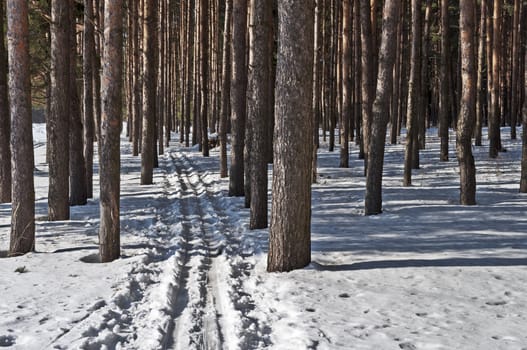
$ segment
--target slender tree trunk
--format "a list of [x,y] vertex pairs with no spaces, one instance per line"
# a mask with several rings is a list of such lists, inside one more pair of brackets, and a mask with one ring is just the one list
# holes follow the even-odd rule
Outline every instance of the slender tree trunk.
[[477,80],[477,96],[476,117],[475,134],[474,132],[476,146],[482,146],[482,130],[486,107],[487,105],[487,98],[486,100],[487,92],[486,75],[485,73],[488,68],[486,64],[485,46],[487,33],[486,29],[487,5],[487,0],[481,0],[480,22],[479,33],[478,57]]
[[344,0],[342,3],[342,14],[343,18],[342,35],[343,39],[342,56],[342,77],[343,81],[342,96],[342,118],[340,127],[341,133],[340,163],[340,167],[345,168],[349,167],[349,128],[352,112],[352,88],[351,75],[352,53],[352,37],[351,27],[352,23],[351,0]]
[[516,126],[518,119],[518,77],[520,72],[519,67],[520,34],[520,0],[514,0],[513,21],[512,35],[513,37],[512,47],[511,86],[510,96],[511,100],[510,106],[511,106],[510,112],[511,120],[510,124],[511,132],[511,139],[516,139]]
[[[522,151],[521,168],[520,191],[522,193],[527,193],[527,98],[525,98],[523,102],[523,106],[522,131]],[[524,69],[524,78],[523,87],[525,96],[527,96],[527,51],[525,52]]]
[[95,124],[94,119],[93,96],[94,67],[95,53],[94,21],[93,6],[93,0],[85,0],[84,7],[84,24],[83,57],[83,82],[84,86],[83,91],[84,133],[84,153],[86,168],[86,186],[88,198],[93,198],[93,169],[94,147],[94,134]]
[[376,97],[373,106],[373,112],[371,142],[369,152],[369,162],[366,180],[365,207],[365,215],[381,214],[382,210],[382,178],[386,135],[389,118],[390,104],[390,99],[393,89],[393,69],[395,61],[396,49],[398,43],[397,38],[397,25],[399,18],[400,4],[400,0],[386,0],[384,6],[381,46],[379,54],[379,63],[376,92]]
[[11,177],[11,166],[10,129],[11,124],[9,112],[7,72],[8,67],[7,58],[7,53],[5,43],[4,27],[5,23],[4,18],[5,18],[4,1],[0,5],[0,203],[6,203],[11,202],[11,188],[12,184]]
[[277,67],[275,114],[275,133],[272,212],[271,216],[270,239],[267,271],[288,271],[304,267],[310,262],[311,184],[313,110],[312,105],[313,79],[312,70],[305,67],[313,67],[314,33],[314,4],[293,0],[280,0],[279,5],[279,47]]
[[312,182],[317,183],[317,153],[319,146],[319,129],[322,118],[322,78],[323,72],[322,68],[323,54],[323,41],[322,43],[323,35],[322,29],[323,13],[323,0],[316,0],[315,14],[314,43],[314,54],[313,77],[314,81],[313,94],[314,121],[313,136],[313,147],[312,170]]
[[201,135],[202,153],[204,157],[209,157],[208,127],[209,105],[209,37],[209,33],[208,29],[209,25],[209,0],[200,0],[200,23],[201,31],[200,29],[201,53],[201,94]]
[[143,103],[143,128],[141,154],[141,185],[149,185],[153,183],[153,175],[155,148],[156,88],[156,46],[157,42],[156,38],[157,32],[157,8],[155,0],[145,0],[143,27]]
[[133,142],[133,151],[132,149],[133,156],[138,156],[140,151],[141,141],[142,100],[142,90],[141,67],[141,59],[140,55],[141,51],[141,41],[139,40],[140,32],[140,20],[139,15],[140,11],[138,7],[142,4],[140,0],[133,0],[132,3],[133,28],[132,26],[134,48],[133,53],[134,58],[133,59],[134,64],[133,67]]
[[246,62],[247,0],[233,0],[233,21],[232,44],[232,67],[231,94],[232,121],[231,148],[231,161],[229,179],[229,196],[244,196],[244,151],[246,112],[247,69]]
[[71,3],[67,1],[52,1],[51,20],[51,112],[48,118],[50,136],[48,148],[50,148],[49,171],[48,214],[49,221],[68,220],[70,216],[69,201],[69,136],[70,114],[70,81],[69,77],[70,71],[70,59],[71,53],[70,44],[69,16]]
[[500,24],[502,0],[494,0],[493,19],[493,29],[492,52],[492,82],[490,90],[491,100],[489,118],[489,126],[488,130],[489,136],[489,158],[496,158],[501,148],[500,123],[501,123],[499,99],[500,85],[500,73],[499,75],[501,60],[500,56],[501,50],[501,31]]
[[457,128],[457,138],[456,142],[457,156],[460,168],[460,203],[463,205],[476,205],[476,170],[471,148],[471,142],[475,118],[476,84],[474,80],[475,74],[475,49],[474,44],[475,10],[475,0],[460,0],[460,34],[461,38],[462,72],[462,96]]
[[421,45],[421,10],[420,1],[416,0],[412,0],[412,39],[411,64],[409,86],[407,126],[407,139],[405,152],[404,173],[403,186],[411,186],[412,169],[419,169],[418,125],[420,111],[419,107],[420,91],[420,65],[421,61],[420,57]]
[[270,112],[272,108],[270,94],[271,90],[269,86],[273,81],[271,77],[271,66],[268,57],[273,53],[270,40],[273,22],[272,17],[272,4],[267,0],[251,0],[250,44],[248,89],[248,119],[252,128],[248,131],[251,138],[248,151],[251,155],[250,166],[249,170],[251,179],[250,184],[250,229],[256,229],[268,227],[267,212],[267,193],[268,187],[266,150],[268,141],[267,137]]
[[232,0],[226,0],[224,31],[223,44],[222,87],[220,115],[219,135],[220,149],[220,175],[223,179],[228,176],[227,158],[227,121],[229,117],[230,90],[231,74],[231,38],[232,16]]
[[34,250],[35,232],[35,199],[33,173],[34,167],[34,161],[32,131],[30,72],[29,41],[28,1],[7,0],[7,34],[9,69],[9,97],[11,105],[10,111],[12,131],[10,140],[12,152],[12,205],[9,255],[14,256],[27,253]]
[[449,25],[448,0],[441,0],[441,50],[440,73],[440,93],[439,116],[440,157],[440,161],[448,161],[449,157],[449,115],[450,111],[449,106],[449,91],[448,64],[450,56],[449,43]]
[[70,108],[70,150],[69,165],[70,169],[69,184],[70,187],[69,200],[70,205],[85,205],[87,202],[87,191],[86,164],[83,149],[84,145],[83,138],[83,129],[81,103],[77,83],[77,59],[76,55],[77,51],[76,34],[76,20],[74,12],[75,4],[75,0],[67,0],[70,2],[69,29],[70,45],[68,49],[70,50],[69,83],[69,90],[70,98],[69,102]]
[[104,59],[101,90],[102,100],[101,137],[100,184],[100,215],[99,250],[101,262],[110,262],[120,257],[120,139],[122,104],[122,95],[123,85],[122,81],[123,65],[122,39],[123,23],[123,0],[106,0],[105,4],[104,49],[103,55]]

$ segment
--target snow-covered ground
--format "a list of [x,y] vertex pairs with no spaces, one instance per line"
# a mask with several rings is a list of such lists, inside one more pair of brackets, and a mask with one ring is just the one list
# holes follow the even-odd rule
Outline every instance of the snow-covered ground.
[[[185,149],[175,141],[160,160],[153,186],[139,186],[140,160],[131,156],[129,144],[122,139],[122,258],[109,264],[97,264],[98,186],[96,178],[96,197],[85,206],[72,208],[71,221],[47,222],[47,168],[45,160],[45,127],[35,123],[37,236],[35,253],[20,257],[0,259],[0,345],[18,349],[264,349],[527,349],[527,196],[518,193],[521,140],[509,141],[507,128],[502,130],[507,151],[494,160],[488,159],[486,147],[475,148],[478,182],[477,207],[458,206],[458,170],[453,150],[450,162],[438,163],[438,141],[431,129],[426,149],[421,154],[421,169],[414,172],[412,187],[402,188],[403,145],[387,146],[384,183],[384,214],[370,217],[363,216],[364,177],[355,145],[352,149],[350,169],[338,169],[338,152],[329,153],[324,145],[319,152],[319,183],[313,186],[312,265],[292,273],[266,274],[267,230],[248,231],[248,210],[243,208],[243,198],[227,198],[227,179],[219,179],[217,150],[212,150],[210,158],[202,158],[196,149]],[[0,256],[4,256],[8,246],[10,205],[0,204]]]

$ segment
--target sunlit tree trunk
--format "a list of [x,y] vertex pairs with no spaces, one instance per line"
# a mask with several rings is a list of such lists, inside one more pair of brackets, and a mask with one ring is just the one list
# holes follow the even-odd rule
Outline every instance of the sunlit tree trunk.
[[11,190],[12,185],[11,176],[11,159],[10,136],[10,120],[8,100],[7,71],[7,53],[5,45],[4,27],[5,23],[4,18],[4,1],[0,5],[0,203],[6,203],[11,202]]

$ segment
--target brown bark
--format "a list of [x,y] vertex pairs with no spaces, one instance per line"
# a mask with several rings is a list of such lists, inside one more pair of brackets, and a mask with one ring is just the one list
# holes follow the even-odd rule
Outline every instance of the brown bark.
[[11,176],[11,150],[10,145],[11,123],[9,113],[7,77],[7,53],[5,45],[4,24],[5,26],[4,17],[5,13],[4,6],[4,1],[0,5],[0,203],[6,203],[11,202],[11,187],[12,183]]
[[232,41],[232,61],[231,100],[231,121],[232,125],[231,142],[231,162],[229,176],[229,196],[244,196],[244,154],[246,111],[247,72],[246,59],[246,41],[247,19],[247,0],[233,0],[233,18]]
[[250,186],[250,229],[267,228],[267,192],[268,188],[266,151],[268,139],[267,134],[270,112],[273,107],[271,104],[270,87],[273,81],[271,77],[271,67],[269,57],[272,53],[270,45],[270,38],[272,31],[272,5],[266,0],[251,0],[250,44],[248,89],[248,120],[251,126],[249,133],[251,139],[248,146],[248,151],[251,155],[249,172],[251,177]]
[[93,198],[93,168],[94,146],[93,148],[95,125],[94,119],[93,96],[94,65],[95,55],[95,46],[94,27],[93,0],[85,0],[84,7],[84,33],[83,48],[83,81],[84,87],[83,91],[84,135],[84,153],[86,168],[86,180],[87,198]]
[[489,125],[488,129],[489,143],[489,158],[496,158],[501,147],[500,125],[501,121],[499,100],[500,82],[500,77],[501,51],[501,29],[500,24],[502,0],[494,0],[493,19],[492,57],[492,82],[490,89],[491,101],[489,111]]
[[471,148],[471,141],[475,118],[476,84],[474,80],[475,74],[475,58],[474,37],[475,17],[474,19],[475,0],[460,0],[460,25],[462,70],[462,96],[457,128],[457,138],[456,142],[457,156],[460,168],[460,203],[463,205],[476,205],[476,170]]
[[313,77],[314,82],[313,89],[313,102],[314,116],[313,139],[312,174],[312,182],[317,183],[317,151],[319,147],[319,130],[322,119],[322,78],[323,72],[322,68],[323,54],[323,35],[322,31],[323,25],[322,26],[323,2],[325,0],[316,0],[314,32],[314,54]]
[[200,53],[201,55],[200,59],[201,69],[201,110],[200,114],[201,118],[201,135],[202,153],[204,157],[209,157],[208,127],[209,105],[209,47],[209,33],[208,29],[209,25],[209,0],[200,0],[200,28],[201,26],[200,35],[201,49]]
[[476,117],[476,121],[474,134],[476,146],[482,146],[482,130],[485,113],[487,106],[487,92],[486,75],[485,73],[488,68],[486,64],[485,46],[487,33],[486,29],[487,5],[487,0],[481,0],[480,20],[478,53],[477,84],[477,94]]
[[420,1],[416,0],[412,0],[412,40],[410,77],[409,84],[408,109],[407,122],[407,138],[405,152],[404,171],[403,186],[411,186],[412,169],[419,169],[418,126],[419,116],[420,112],[419,105],[420,93],[420,80],[421,60],[420,56],[421,48],[421,12]]
[[122,21],[123,15],[123,0],[105,0],[105,7],[104,31],[105,35],[104,42],[102,82],[101,91],[102,102],[101,129],[100,188],[100,215],[99,250],[101,262],[109,262],[119,258],[120,253],[120,138],[122,104],[123,44],[123,25]]
[[185,146],[190,147],[190,136],[191,114],[191,102],[194,98],[194,65],[194,40],[195,20],[194,16],[195,0],[191,0],[188,4],[187,13],[187,46],[186,50],[187,58],[186,62],[187,68],[185,103]]
[[440,72],[440,93],[439,116],[440,157],[440,161],[448,161],[449,157],[448,150],[449,152],[449,110],[449,77],[448,64],[450,56],[449,43],[449,25],[448,0],[441,0],[441,49]]
[[[523,102],[522,110],[523,114],[522,123],[522,152],[521,167],[520,190],[521,193],[527,193],[527,98],[525,98]],[[524,80],[522,88],[524,91],[524,95],[527,96],[527,51],[524,52],[526,56],[524,62]]]
[[70,97],[69,93],[70,85],[70,45],[69,16],[71,3],[67,1],[52,1],[51,24],[51,109],[48,117],[49,145],[49,181],[48,204],[48,217],[50,221],[61,220],[68,220],[70,215],[69,200],[69,153]]
[[138,156],[140,151],[141,141],[142,108],[142,91],[141,68],[141,49],[139,17],[140,12],[139,8],[141,1],[139,0],[134,0],[132,3],[132,28],[133,50],[133,98],[133,113],[132,117],[133,121],[133,141],[132,152],[134,156]]
[[371,141],[369,151],[369,162],[367,170],[365,201],[365,215],[381,214],[382,210],[382,178],[386,135],[389,118],[390,104],[390,99],[393,89],[393,68],[395,60],[397,41],[397,24],[399,17],[400,0],[386,0],[384,5],[381,47],[379,53],[379,65],[376,92],[376,97],[373,106],[373,113]]
[[223,46],[222,73],[222,87],[219,130],[220,154],[220,175],[223,179],[228,176],[227,159],[227,120],[229,116],[230,91],[231,71],[231,38],[232,16],[232,0],[226,0]]
[[143,125],[141,155],[141,185],[149,185],[153,183],[153,174],[155,150],[156,106],[156,68],[157,24],[157,2],[153,0],[145,0],[143,27]]
[[342,114],[340,130],[341,130],[340,166],[340,167],[345,168],[349,167],[349,128],[352,112],[352,91],[351,72],[352,48],[351,15],[351,0],[344,0],[342,3],[342,14],[343,18],[342,35],[342,77],[343,81],[342,88]]
[[7,0],[7,26],[9,73],[9,80],[8,84],[9,90],[11,124],[12,130],[11,134],[12,164],[12,207],[9,255],[14,256],[27,253],[34,250],[35,232],[35,199],[33,173],[34,167],[32,132],[30,73],[29,40],[28,6],[27,2],[23,1]]
[[313,66],[314,32],[314,4],[291,0],[283,0],[278,3],[279,25],[279,44],[276,81],[274,166],[273,179],[273,200],[271,218],[269,251],[267,271],[288,271],[304,267],[310,262],[311,184],[313,111],[312,106],[313,80],[312,70],[305,68]]
[[511,106],[510,113],[511,118],[510,122],[511,134],[511,139],[516,139],[516,126],[518,119],[518,79],[520,71],[519,68],[520,33],[520,0],[514,0],[513,19],[512,38],[513,36],[512,47],[512,56],[511,58],[512,62],[510,98],[511,99],[510,106]]

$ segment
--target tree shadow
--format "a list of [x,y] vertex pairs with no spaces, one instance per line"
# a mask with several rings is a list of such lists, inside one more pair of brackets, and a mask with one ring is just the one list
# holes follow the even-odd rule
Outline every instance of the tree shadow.
[[348,271],[397,268],[411,268],[434,267],[500,267],[527,266],[527,258],[500,258],[491,257],[487,258],[456,258],[434,259],[412,259],[390,260],[367,261],[350,264],[343,264],[327,265],[321,264],[316,261],[312,262],[310,266],[319,271]]

